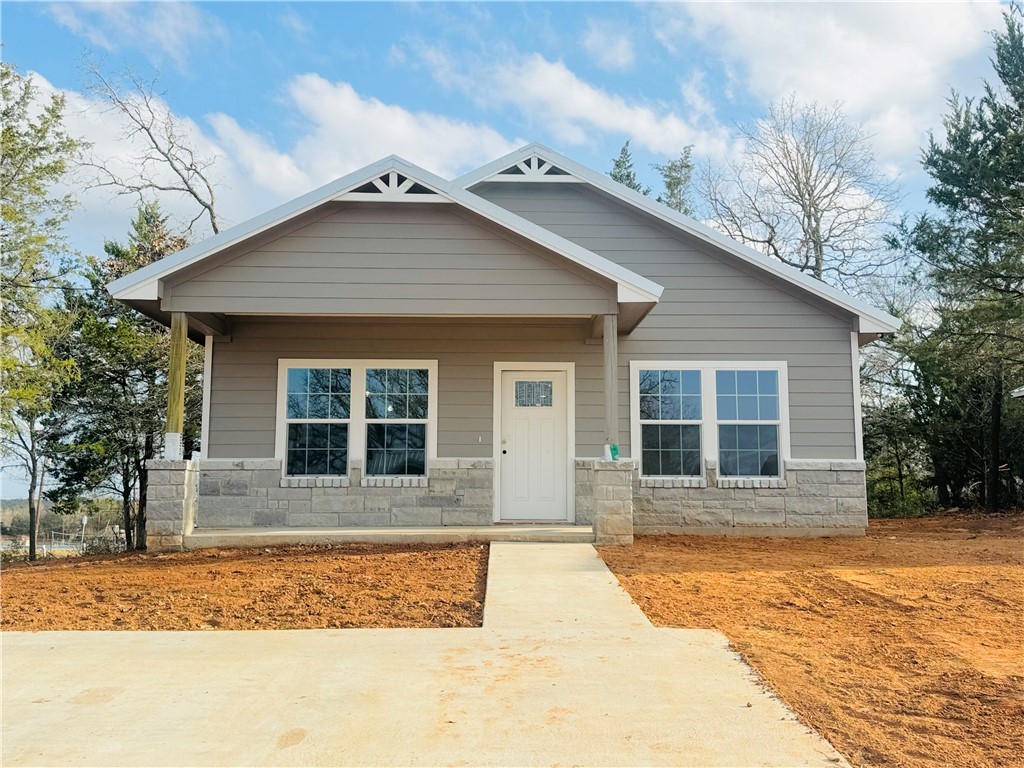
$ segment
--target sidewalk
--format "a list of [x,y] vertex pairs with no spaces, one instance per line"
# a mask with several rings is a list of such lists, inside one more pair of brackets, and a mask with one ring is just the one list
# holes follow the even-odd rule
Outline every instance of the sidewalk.
[[76,765],[625,766],[832,766],[845,764],[826,742],[802,726],[778,700],[766,692],[717,631],[654,629],[620,587],[589,544],[492,544],[483,629],[232,632],[3,633],[3,765]]

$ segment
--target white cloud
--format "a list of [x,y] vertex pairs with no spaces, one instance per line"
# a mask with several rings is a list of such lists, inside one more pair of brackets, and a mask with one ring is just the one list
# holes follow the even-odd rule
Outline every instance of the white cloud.
[[632,40],[622,26],[609,20],[600,20],[589,18],[581,43],[598,67],[607,70],[629,70],[634,62],[634,52]]
[[551,61],[539,54],[519,54],[505,50],[488,61],[458,61],[439,49],[422,45],[416,55],[441,85],[461,91],[485,108],[513,108],[538,130],[566,144],[583,145],[590,143],[596,134],[632,139],[634,146],[641,146],[655,153],[675,156],[685,145],[694,144],[701,154],[720,157],[729,150],[729,131],[709,114],[680,114],[672,104],[626,98],[597,87],[581,79],[561,61]]
[[301,43],[307,42],[312,31],[312,29],[308,22],[292,7],[288,7],[278,16],[278,20],[282,27],[286,28],[294,39]]
[[192,3],[178,2],[84,2],[80,3],[52,3],[47,9],[56,22],[71,32],[85,38],[94,45],[111,52],[129,49],[139,50],[155,64],[168,59],[180,69],[184,69],[193,46],[225,35],[225,30],[218,20]]
[[986,31],[999,25],[1000,5],[994,2],[964,3],[835,3],[810,6],[798,3],[701,3],[659,6],[654,13],[654,36],[671,51],[681,53],[695,40],[725,59],[726,65],[754,97],[769,102],[793,91],[801,100],[842,101],[848,113],[865,124],[875,136],[876,149],[885,157],[915,157],[925,131],[938,123],[950,87],[960,85],[976,91],[978,75],[988,69],[985,59],[989,40]]

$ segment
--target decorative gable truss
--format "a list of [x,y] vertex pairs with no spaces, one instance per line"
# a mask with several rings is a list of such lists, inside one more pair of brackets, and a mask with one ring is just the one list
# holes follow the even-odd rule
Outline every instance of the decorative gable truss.
[[533,155],[482,180],[493,182],[513,182],[582,183],[581,179],[537,155]]
[[452,202],[450,198],[423,184],[395,170],[391,170],[339,196],[336,200],[378,202],[408,202],[447,203]]

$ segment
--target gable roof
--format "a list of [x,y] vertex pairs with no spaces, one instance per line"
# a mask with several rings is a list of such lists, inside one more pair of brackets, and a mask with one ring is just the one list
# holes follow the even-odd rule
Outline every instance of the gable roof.
[[643,305],[628,314],[638,322],[656,304],[664,289],[660,285],[543,228],[399,157],[392,155],[321,187],[280,206],[112,282],[106,287],[114,298],[124,301],[151,301],[159,298],[161,280],[233,246],[329,202],[340,201],[409,202],[413,203],[436,202],[455,204],[584,268],[616,285],[618,302],[622,304]]
[[587,183],[607,195],[622,201],[688,234],[706,242],[849,313],[859,317],[861,334],[894,333],[901,327],[901,320],[802,272],[738,242],[690,217],[616,182],[606,175],[585,166],[539,143],[531,143],[456,179],[452,183],[467,189],[484,182],[506,182]]

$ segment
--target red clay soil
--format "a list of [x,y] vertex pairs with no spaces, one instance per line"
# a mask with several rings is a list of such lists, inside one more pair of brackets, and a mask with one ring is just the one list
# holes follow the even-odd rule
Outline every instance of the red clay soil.
[[136,554],[55,560],[6,566],[0,572],[0,627],[4,630],[166,630],[444,627],[472,627],[481,626],[488,548],[480,544],[441,546],[396,546],[372,545],[301,546],[242,549],[212,549],[170,554]]
[[856,766],[919,768],[939,766],[1024,766],[1024,516],[994,518],[964,517],[873,522],[863,539],[741,539],[718,537],[643,536],[632,547],[601,547],[601,554],[629,593],[657,626],[718,628],[806,723],[818,730]]

